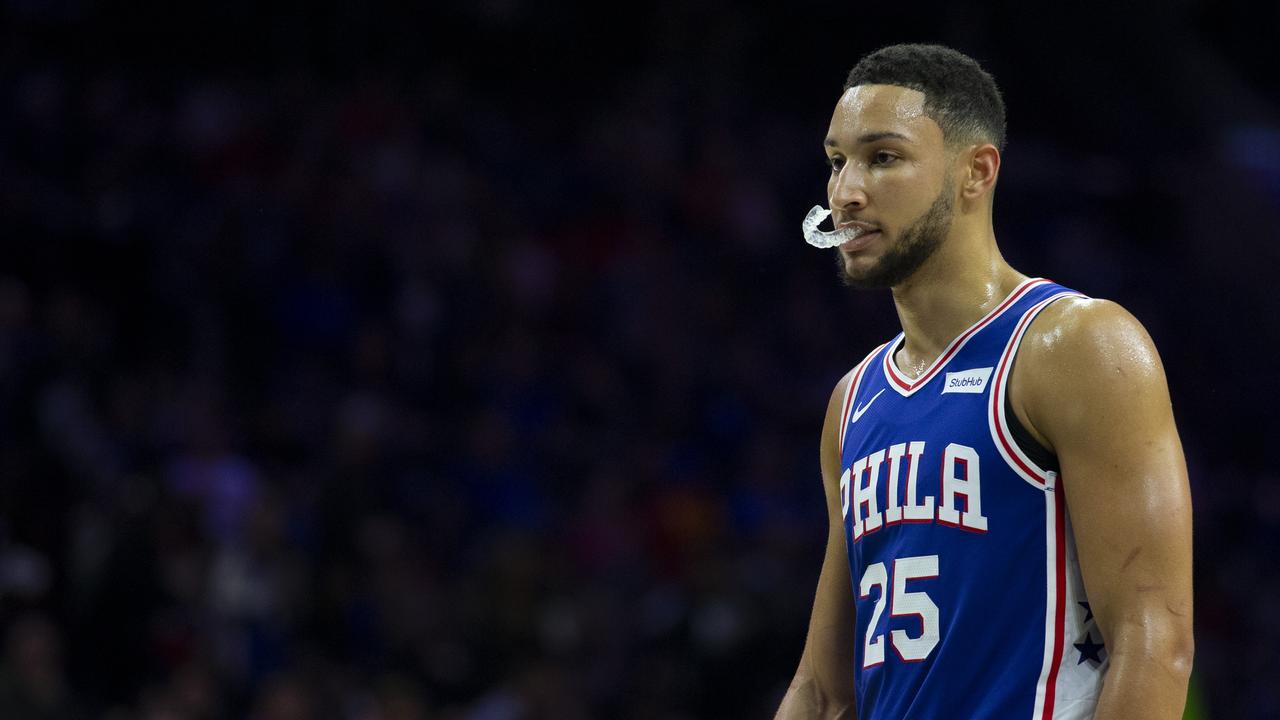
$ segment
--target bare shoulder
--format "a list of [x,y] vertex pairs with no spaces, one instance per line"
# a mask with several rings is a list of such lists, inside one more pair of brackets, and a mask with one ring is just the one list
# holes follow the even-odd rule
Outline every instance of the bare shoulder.
[[824,463],[834,456],[838,455],[840,425],[845,402],[848,396],[849,389],[857,370],[856,366],[846,373],[836,384],[829,398],[825,414],[822,436],[822,455]]
[[1144,405],[1151,409],[1168,408],[1168,393],[1163,365],[1151,338],[1140,322],[1123,307],[1112,301],[1083,298],[1066,298],[1048,306],[1031,324],[1020,348],[1012,382],[1016,383],[1016,394],[1035,433],[1054,445],[1055,426],[1059,430],[1085,423],[1095,426],[1131,413],[1112,413],[1122,405],[1129,409]]
[[1111,345],[1131,346],[1138,345],[1151,346],[1151,341],[1142,324],[1122,306],[1110,300],[1076,297],[1068,297],[1048,305],[1032,324],[1023,343],[1024,350],[1031,350],[1038,346],[1047,349],[1085,350],[1090,347],[1104,348]]
[[1122,306],[1112,301],[1086,298],[1066,298],[1050,305],[1034,320],[1021,344],[1019,357],[1031,375],[1052,375],[1058,384],[1070,386],[1083,379],[1099,380],[1098,374],[1114,375],[1132,380],[1137,379],[1134,375],[1164,374],[1159,356],[1149,335],[1140,322]]

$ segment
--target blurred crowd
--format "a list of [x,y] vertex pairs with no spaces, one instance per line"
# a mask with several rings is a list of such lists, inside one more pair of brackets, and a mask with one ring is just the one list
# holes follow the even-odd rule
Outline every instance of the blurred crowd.
[[[584,38],[585,52],[620,47],[594,64],[502,47],[504,39],[547,51],[566,16],[533,19],[526,5],[508,0],[434,16],[429,42],[457,32],[491,57],[436,59],[393,24],[375,33],[367,15],[329,15],[331,38],[295,34],[278,41],[303,61],[200,59],[209,46],[149,40],[100,58],[65,45],[42,51],[48,35],[102,21],[115,33],[134,27],[92,4],[9,3],[0,59],[0,473],[0,718],[469,720],[769,717],[798,661],[826,531],[816,448],[826,400],[839,375],[898,328],[888,295],[842,289],[831,258],[800,241],[801,215],[823,197],[822,133],[845,71],[867,47],[822,50],[820,70],[779,71],[764,39],[776,16],[742,11],[697,41],[715,2],[645,18],[645,36]],[[1280,393],[1271,355],[1280,345],[1270,280],[1280,208],[1280,132],[1272,114],[1182,118],[1161,126],[1165,85],[1113,109],[1157,137],[1137,142],[1081,109],[1053,123],[1009,50],[955,30],[1005,85],[1012,131],[997,203],[997,234],[1016,267],[1125,304],[1147,325],[1163,354],[1192,474],[1196,510],[1197,704],[1208,717],[1261,718],[1279,715],[1280,581],[1268,556],[1280,543],[1280,481],[1261,453],[1280,428],[1269,406]],[[380,61],[339,71],[344,57],[314,50],[348,42]],[[1245,88],[1248,66],[1215,70]],[[223,18],[221,44],[244,27]],[[350,24],[357,40],[339,40],[334,24]]]

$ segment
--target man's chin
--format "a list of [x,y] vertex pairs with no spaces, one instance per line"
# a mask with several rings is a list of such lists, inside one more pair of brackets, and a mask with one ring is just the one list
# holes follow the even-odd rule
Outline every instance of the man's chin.
[[839,278],[844,286],[859,289],[884,289],[892,286],[886,282],[881,262],[877,261],[869,265],[858,263],[857,259],[848,257],[837,249],[836,253],[837,271]]

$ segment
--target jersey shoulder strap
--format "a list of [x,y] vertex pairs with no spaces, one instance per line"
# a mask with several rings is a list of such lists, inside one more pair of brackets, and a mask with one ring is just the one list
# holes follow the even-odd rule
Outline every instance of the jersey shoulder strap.
[[1006,337],[995,362],[987,413],[992,439],[997,450],[1011,469],[1024,480],[1037,488],[1049,488],[1055,485],[1059,468],[1056,459],[1051,452],[1041,446],[1018,421],[1009,398],[1009,381],[1022,340],[1035,318],[1052,303],[1068,297],[1088,298],[1083,294],[1052,282],[1047,282],[1036,288],[1005,321],[1007,328],[1001,337]]

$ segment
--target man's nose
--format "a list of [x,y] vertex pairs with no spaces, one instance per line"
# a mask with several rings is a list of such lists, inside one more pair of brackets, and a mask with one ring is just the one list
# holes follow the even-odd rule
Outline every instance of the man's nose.
[[845,164],[840,170],[834,182],[829,199],[829,205],[832,210],[840,209],[859,210],[866,207],[868,199],[866,192],[864,174],[849,164]]

